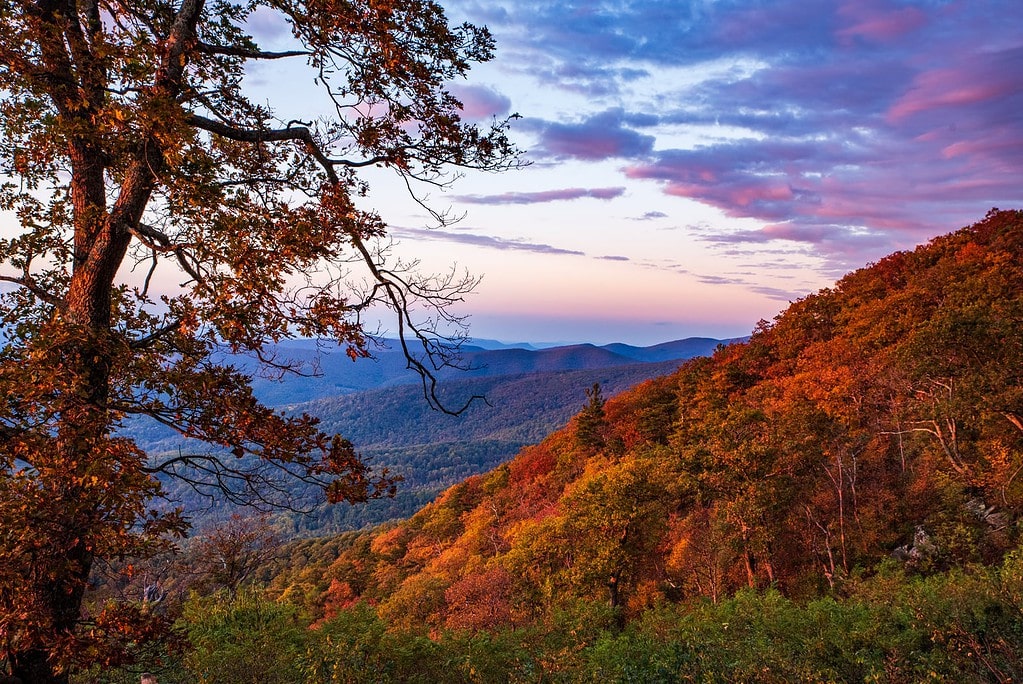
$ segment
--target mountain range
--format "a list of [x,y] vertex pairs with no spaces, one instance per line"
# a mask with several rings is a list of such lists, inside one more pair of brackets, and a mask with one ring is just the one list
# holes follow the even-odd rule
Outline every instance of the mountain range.
[[[438,395],[446,406],[461,407],[470,397],[481,397],[455,417],[433,409],[425,399],[419,376],[406,367],[406,360],[395,340],[382,340],[373,351],[373,358],[352,361],[342,352],[326,353],[322,345],[312,340],[285,341],[270,350],[278,361],[301,362],[311,374],[259,378],[257,365],[245,357],[235,357],[231,362],[254,375],[254,392],[266,405],[319,417],[326,432],[341,434],[353,442],[363,458],[377,469],[386,468],[404,478],[395,497],[356,507],[318,505],[312,515],[286,515],[280,522],[295,535],[323,534],[410,516],[447,486],[492,468],[514,456],[524,446],[538,442],[555,429],[561,428],[586,400],[586,390],[598,383],[608,396],[645,380],[674,371],[682,362],[736,341],[695,337],[643,348],[619,343],[602,346],[583,344],[544,348],[486,342],[464,346],[460,362],[463,369],[447,368],[439,372]],[[190,444],[163,426],[135,421],[126,430],[149,453],[165,453],[188,448]],[[197,499],[189,489],[169,483],[174,497],[196,512],[196,525],[201,526],[209,513],[207,503]]]
[[[232,359],[234,363],[254,374],[253,387],[258,397],[269,406],[282,406],[364,391],[420,383],[419,376],[408,369],[406,359],[397,340],[381,339],[371,348],[372,358],[353,361],[339,350],[329,351],[327,345],[311,340],[296,340],[279,343],[270,353],[280,361],[297,362],[311,373],[306,375],[259,377],[256,365],[246,358]],[[717,345],[734,341],[694,337],[645,347],[617,343],[601,346],[582,344],[537,348],[528,343],[504,344],[491,341],[472,341],[462,346],[458,367],[442,368],[437,374],[439,379],[457,381],[467,378],[483,378],[606,368],[635,364],[686,359],[711,353]],[[453,401],[457,401],[457,393],[448,392]]]

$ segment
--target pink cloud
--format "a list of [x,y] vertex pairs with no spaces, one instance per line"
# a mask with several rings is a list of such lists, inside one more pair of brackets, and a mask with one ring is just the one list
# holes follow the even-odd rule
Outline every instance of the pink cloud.
[[742,188],[732,193],[732,203],[742,207],[746,207],[756,202],[767,201],[785,201],[792,200],[794,195],[791,187],[783,183],[768,182],[759,186]]
[[[994,165],[994,160],[1000,157],[1022,159],[1023,155],[1023,138],[1010,129],[996,129],[991,131],[988,137],[984,139],[959,140],[945,145],[941,150],[943,158],[949,159],[954,157],[975,156],[984,158],[989,165]],[[1006,168],[1005,173],[1016,173],[1016,169]]]
[[852,23],[835,33],[841,44],[850,44],[854,38],[861,38],[875,42],[888,42],[895,41],[927,24],[927,15],[917,7],[890,8],[881,6],[877,3],[866,2],[855,0],[842,6],[838,11],[839,17]]
[[896,121],[918,113],[933,109],[974,104],[993,99],[1007,93],[1010,89],[1006,83],[990,82],[978,82],[969,80],[969,75],[960,70],[936,70],[925,74],[917,79],[913,89],[909,91],[889,109],[887,116],[890,121]]
[[511,108],[511,102],[508,97],[488,87],[456,84],[450,87],[450,92],[462,102],[462,114],[465,119],[470,120],[486,119],[492,117],[502,117],[508,114]]
[[[968,221],[976,215],[975,203],[987,206],[1004,205],[1005,199],[1018,196],[1018,164],[989,156],[997,152],[1008,154],[998,145],[978,145],[978,140],[955,150],[962,154],[939,164],[941,146],[883,137],[874,141],[862,159],[857,150],[820,144],[786,145],[764,141],[751,141],[701,150],[664,152],[655,162],[625,167],[624,174],[630,178],[661,181],[665,194],[689,198],[716,207],[729,216],[760,219],[776,228],[735,236],[753,242],[784,238],[818,245],[821,251],[844,256],[846,241],[836,238],[836,227],[855,226],[857,231],[870,230],[876,240],[882,232],[889,235],[891,248],[904,246],[933,230],[938,218]],[[1016,129],[1009,127],[997,138],[1012,149]],[[865,246],[861,232],[854,232],[848,245]],[[821,234],[819,226],[831,227]]]
[[968,56],[957,66],[928,70],[917,75],[908,89],[887,111],[886,117],[889,122],[895,123],[912,116],[937,109],[970,107],[1008,98],[1020,90],[1021,84],[1018,69],[1020,61],[1019,49],[1000,53],[985,53]]

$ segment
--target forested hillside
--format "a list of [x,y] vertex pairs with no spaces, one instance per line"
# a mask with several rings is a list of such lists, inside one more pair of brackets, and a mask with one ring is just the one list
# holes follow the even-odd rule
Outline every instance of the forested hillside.
[[[294,376],[257,380],[256,386],[267,402],[294,414],[307,413],[320,419],[323,430],[345,436],[376,469],[386,468],[403,477],[395,497],[372,501],[358,507],[325,505],[312,489],[307,497],[314,514],[283,514],[280,521],[293,535],[325,534],[410,516],[448,486],[490,469],[514,456],[523,446],[538,442],[552,431],[565,425],[585,399],[585,390],[597,382],[610,394],[676,369],[683,359],[712,352],[717,345],[732,342],[707,338],[690,338],[649,347],[579,345],[538,350],[510,349],[467,351],[463,360],[471,370],[443,373],[437,394],[453,407],[461,406],[471,397],[480,397],[457,416],[435,411],[424,398],[418,376],[404,367],[404,356],[392,350],[355,364],[337,354],[319,359],[321,376]],[[195,446],[162,425],[135,421],[128,431],[150,454],[187,450]],[[232,508],[229,502],[204,500],[186,486],[169,482],[171,498],[195,513],[195,525],[202,528],[210,518],[221,517]],[[317,346],[312,340],[280,346],[274,353],[282,357],[316,360]],[[365,389],[324,397],[320,394],[343,381]],[[297,402],[305,391],[316,400]]]
[[190,640],[188,672],[249,668],[252,659],[289,673],[282,681],[697,681],[1017,681],[1023,674],[1023,554],[1019,551],[1023,491],[1023,211],[991,212],[984,221],[911,251],[893,254],[792,305],[772,322],[762,322],[750,338],[606,400],[595,391],[569,424],[488,473],[466,478],[407,520],[334,538],[294,542],[252,575],[269,591],[190,598],[179,626]]
[[1000,211],[974,226],[849,274],[832,287],[798,301],[772,322],[762,322],[748,343],[729,346],[580,414],[572,424],[493,471],[458,484],[406,522],[355,538],[326,571],[323,610],[330,616],[366,600],[390,626],[427,629],[479,629],[529,623],[576,600],[608,602],[627,621],[664,602],[719,601],[741,589],[773,587],[796,599],[836,592],[890,558],[922,573],[998,562],[1018,544],[1023,499],[1023,215]]
[[486,401],[477,401],[462,414],[454,417],[431,409],[422,396],[422,387],[407,385],[324,399],[294,407],[320,417],[325,429],[348,436],[374,467],[386,467],[403,478],[394,498],[374,501],[360,507],[320,505],[313,515],[286,516],[291,532],[302,534],[360,528],[366,524],[409,517],[448,486],[487,471],[513,457],[523,446],[541,441],[548,433],[565,425],[585,399],[585,390],[596,382],[612,393],[677,368],[680,361],[664,361],[656,363],[637,363],[586,370],[543,372],[445,381],[440,388],[441,396],[486,396]]

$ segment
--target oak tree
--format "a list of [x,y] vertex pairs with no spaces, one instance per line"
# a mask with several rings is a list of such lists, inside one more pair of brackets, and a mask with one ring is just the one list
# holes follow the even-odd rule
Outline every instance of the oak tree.
[[[321,432],[314,417],[278,414],[254,399],[247,375],[226,361],[224,352],[248,353],[273,370],[287,370],[289,361],[274,357],[272,343],[295,336],[334,340],[353,358],[369,355],[369,313],[381,307],[392,309],[410,365],[422,374],[429,395],[434,365],[447,362],[445,342],[457,341],[461,321],[447,307],[474,284],[472,278],[423,276],[387,252],[385,219],[368,207],[367,169],[384,168],[426,208],[425,191],[450,183],[462,169],[501,170],[519,163],[504,120],[481,126],[464,122],[448,84],[492,56],[493,42],[485,27],[450,25],[440,5],[431,0],[253,0],[0,0],[0,390],[0,668],[32,682],[64,681],[77,656],[102,652],[103,621],[80,610],[90,571],[97,562],[150,552],[187,527],[179,511],[149,505],[168,478],[179,478],[199,493],[262,506],[288,505],[291,481],[320,485],[332,501],[361,501],[392,489],[392,477],[370,471],[344,439]],[[272,63],[303,63],[323,100],[299,121],[255,97],[249,83]],[[135,415],[146,417],[208,447],[153,460],[117,429]],[[254,28],[275,23],[292,32],[288,50],[270,50]]]

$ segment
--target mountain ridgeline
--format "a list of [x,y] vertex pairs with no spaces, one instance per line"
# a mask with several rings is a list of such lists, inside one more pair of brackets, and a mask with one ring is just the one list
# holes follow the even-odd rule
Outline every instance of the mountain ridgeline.
[[[486,474],[469,476],[404,522],[343,537],[320,563],[318,610],[327,618],[368,603],[393,630],[493,629],[533,624],[582,601],[608,604],[624,624],[658,605],[725,600],[739,590],[773,588],[794,599],[839,594],[891,563],[916,574],[995,564],[1019,544],[1023,490],[1023,212],[993,212],[983,221],[909,252],[900,252],[846,276],[833,286],[795,302],[772,322],[762,322],[748,342],[732,344],[605,401],[593,403],[564,427]],[[281,592],[293,591],[298,569],[266,577]]]
[[[639,347],[618,343],[601,346],[586,344],[556,346],[540,349],[527,345],[516,346],[485,342],[464,344],[457,367],[443,368],[437,373],[449,401],[464,403],[474,389],[471,385],[449,386],[470,379],[608,368],[647,363],[683,360],[711,353],[717,345],[734,341],[695,337],[647,347]],[[396,340],[383,339],[372,351],[373,359],[353,362],[340,352],[326,353],[326,346],[311,340],[297,340],[278,344],[273,354],[281,361],[295,362],[315,372],[306,375],[288,376],[283,383],[277,378],[254,377],[253,387],[260,399],[270,406],[290,405],[366,391],[419,384],[419,377],[408,369],[406,360]],[[241,367],[246,367],[245,359],[239,359]]]
[[[683,360],[712,353],[717,346],[734,341],[705,338],[690,338],[649,347],[576,345],[540,349],[519,347],[489,348],[473,345],[464,348],[460,365],[466,369],[443,369],[437,392],[446,405],[457,408],[474,396],[486,398],[474,402],[459,416],[451,416],[432,409],[424,397],[419,377],[406,367],[406,360],[395,342],[384,340],[371,358],[352,363],[343,353],[327,354],[313,341],[284,342],[272,350],[278,361],[300,362],[316,374],[254,379],[255,393],[267,404],[287,411],[318,416],[325,430],[346,436],[375,468],[386,467],[404,478],[394,499],[375,500],[357,507],[317,505],[321,497],[313,490],[307,491],[309,505],[316,505],[313,515],[283,515],[280,521],[293,535],[325,534],[410,516],[448,486],[490,469],[514,456],[523,446],[538,442],[551,432],[565,425],[585,399],[585,390],[598,382],[609,394],[675,370]],[[189,442],[162,426],[135,422],[129,431],[149,453],[166,453],[189,448]],[[202,527],[209,515],[206,504],[187,488],[168,483],[173,497],[196,512],[196,525]],[[231,361],[255,374],[256,366],[243,357]]]

